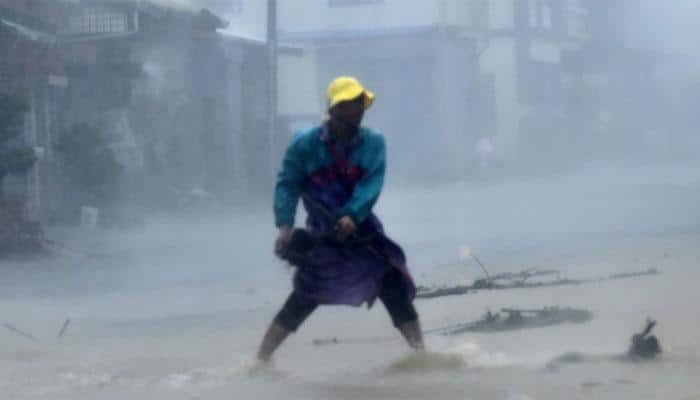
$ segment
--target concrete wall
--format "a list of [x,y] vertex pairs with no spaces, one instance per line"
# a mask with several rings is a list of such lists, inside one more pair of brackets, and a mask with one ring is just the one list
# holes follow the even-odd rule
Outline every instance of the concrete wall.
[[509,30],[514,28],[514,14],[513,1],[509,0],[489,0],[489,29],[494,30]]
[[279,55],[278,70],[278,111],[280,116],[284,117],[298,115],[303,116],[314,115],[321,116],[324,111],[324,99],[325,86],[320,85],[317,79],[318,73],[316,51],[314,47],[308,46],[298,51],[285,53]]
[[435,0],[411,0],[408,8],[406,0],[384,0],[363,3],[343,5],[331,5],[333,1],[325,0],[279,0],[278,6],[279,12],[279,28],[280,32],[299,34],[325,32],[350,32],[401,29],[408,27],[430,26],[435,24],[440,16],[439,9],[439,2]]
[[482,73],[493,75],[495,84],[496,122],[496,132],[490,133],[495,136],[495,151],[497,155],[506,159],[514,156],[518,146],[518,123],[524,112],[523,108],[518,101],[517,92],[517,64],[515,42],[509,37],[491,39],[488,47],[480,57]]
[[561,60],[561,54],[562,46],[551,41],[539,40],[533,40],[530,42],[529,55],[532,60],[537,61],[560,64]]
[[[515,1],[489,0],[490,35],[480,59],[481,73],[493,77],[495,84],[495,109],[496,119],[495,146],[497,155],[507,160],[516,158],[521,149],[520,124],[523,117],[533,110],[533,106],[523,103],[520,91],[527,87],[522,81],[528,79],[528,63],[535,61],[560,65],[562,50],[576,48],[587,35],[581,25],[587,14],[580,0],[568,0],[563,3],[563,21],[559,21],[567,28],[559,34],[545,35],[529,33],[527,27],[517,27],[516,18]],[[527,25],[531,23],[530,19],[533,3],[527,3],[527,21],[520,21]]]
[[584,0],[567,0],[566,5],[566,17],[567,35],[573,38],[580,39],[585,39],[589,37],[588,27],[587,26],[588,10],[586,9]]

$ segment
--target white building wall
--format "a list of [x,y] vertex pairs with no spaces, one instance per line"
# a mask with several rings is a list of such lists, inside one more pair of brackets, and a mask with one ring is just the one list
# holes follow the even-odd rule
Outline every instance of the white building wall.
[[466,42],[450,39],[444,39],[437,51],[435,63],[435,71],[432,76],[432,82],[434,89],[434,98],[437,103],[437,131],[444,133],[434,139],[448,154],[445,160],[453,164],[444,166],[459,170],[466,170],[466,159],[464,155],[471,152],[468,138],[474,135],[472,124],[468,117],[469,107],[468,99],[473,89],[471,79],[477,77],[471,67],[470,57],[473,57],[471,50]]
[[[521,104],[518,98],[518,62],[516,52],[516,35],[506,33],[513,30],[515,25],[514,3],[510,0],[489,0],[489,30],[493,32],[504,31],[504,34],[493,37],[487,43],[480,59],[481,74],[492,74],[495,84],[495,101],[496,123],[495,142],[496,152],[506,160],[516,157],[520,146],[519,129],[520,120],[530,110],[530,106]],[[563,49],[574,48],[580,44],[579,40],[586,38],[585,23],[586,12],[580,0],[561,0],[566,2],[564,10],[567,28],[567,40],[540,39],[534,36],[529,42],[529,56],[531,60],[556,64],[561,64],[561,54]]]
[[[440,24],[455,26],[473,25],[478,19],[474,5],[482,0],[355,0],[348,0],[346,5],[333,5],[333,0],[278,0],[278,31],[283,32],[309,33],[318,32],[348,32],[362,30],[379,30],[434,26]],[[229,27],[222,31],[231,35],[256,40],[266,40],[267,27],[267,0],[257,0],[223,0],[156,0],[172,6],[174,1],[178,1],[194,10],[204,7],[209,7],[224,19],[230,22]],[[512,28],[512,5],[510,0],[488,0],[490,19],[494,22],[491,28],[502,29]]]
[[297,33],[340,32],[369,31],[395,29],[410,27],[432,26],[439,20],[439,0],[380,0],[368,2],[359,1],[354,4],[350,2],[345,5],[333,5],[332,0],[278,0],[278,8],[279,28],[280,32]]
[[[479,136],[493,136],[495,149],[497,156],[507,159],[515,154],[518,144],[518,124],[523,112],[522,107],[517,98],[517,64],[515,42],[514,37],[503,35],[488,40],[479,61],[482,74],[492,76],[494,80],[495,91],[494,96],[496,121],[495,126],[496,132],[482,132]],[[513,1],[507,0],[489,0],[489,21],[488,28],[490,32],[513,30],[515,19]]]
[[488,9],[490,6],[488,0],[436,0],[439,9],[438,22],[448,26],[454,26],[469,29],[475,29],[486,28],[488,25]]
[[517,96],[517,66],[515,41],[508,37],[503,37],[490,40],[489,46],[482,55],[481,60],[482,74],[493,74],[495,86],[496,120],[496,132],[491,133],[495,136],[494,144],[496,153],[501,157],[507,159],[514,156],[518,147],[518,130],[519,122],[524,113],[525,109],[519,102]]
[[319,87],[317,78],[318,74],[316,53],[312,47],[308,47],[298,52],[280,55],[278,67],[278,111],[281,116],[311,116],[315,115],[321,118],[324,108],[324,89]]
[[514,9],[512,0],[489,0],[489,29],[494,30],[506,30],[514,28]]
[[561,52],[562,46],[552,41],[538,40],[532,40],[530,43],[530,56],[532,60],[543,62],[559,64],[561,61]]
[[566,0],[566,6],[565,10],[566,16],[567,34],[571,37],[577,39],[585,39],[588,37],[588,33],[586,25],[586,20],[588,16],[588,12],[584,4],[584,0]]

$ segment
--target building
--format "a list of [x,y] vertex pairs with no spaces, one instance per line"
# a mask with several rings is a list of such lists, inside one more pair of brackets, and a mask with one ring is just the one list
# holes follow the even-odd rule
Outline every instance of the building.
[[223,32],[228,23],[206,10],[197,11],[166,10],[154,6],[140,14],[141,33],[134,45],[133,57],[142,67],[142,74],[133,84],[131,114],[142,141],[147,175],[151,175],[154,182],[160,182],[182,190],[201,189],[226,199],[244,195],[258,186],[260,171],[267,171],[268,154],[266,138],[268,93],[265,78],[268,63],[265,42],[231,35]]
[[267,68],[264,43],[221,33],[229,24],[205,8],[173,8],[159,1],[81,0],[73,9],[62,32],[62,51],[69,74],[70,101],[65,108],[71,123],[87,121],[97,125],[109,135],[113,149],[127,173],[122,202],[130,205],[152,207],[176,206],[183,196],[205,192],[226,202],[249,192],[256,182],[251,171],[259,171],[260,160],[255,152],[245,150],[246,146],[254,147],[258,137],[251,132],[265,130],[267,91],[259,89],[259,81],[251,78]]
[[62,213],[66,207],[75,208],[75,198],[52,146],[60,136],[77,124],[86,122],[97,126],[108,137],[109,143],[128,174],[121,192],[125,204],[163,206],[188,190],[207,191],[226,201],[254,190],[256,171],[269,181],[269,161],[268,143],[261,142],[267,129],[268,92],[264,81],[268,63],[265,42],[226,34],[227,22],[204,8],[173,8],[161,1],[105,0],[0,0],[0,90],[21,90],[29,94],[31,108],[24,131],[26,145],[43,149],[43,156],[30,176],[7,183],[18,193],[27,197],[30,212],[36,219]]
[[523,164],[547,163],[555,160],[546,158],[566,157],[570,139],[566,124],[567,118],[565,105],[569,94],[565,87],[570,75],[564,62],[568,53],[580,49],[588,38],[587,21],[588,10],[578,1],[523,0],[519,1],[489,1],[488,38],[480,57],[480,64],[483,78],[492,85],[495,108],[495,147],[505,162]]
[[9,177],[4,183],[6,194],[23,200],[27,219],[40,220],[46,207],[50,206],[47,186],[51,168],[51,145],[52,139],[60,124],[61,114],[57,111],[63,99],[67,81],[59,52],[57,35],[60,22],[64,15],[66,2],[46,0],[0,0],[0,90],[7,93],[16,93],[27,99],[29,106],[21,138],[22,146],[35,148],[38,155],[42,155],[26,177]]
[[[673,73],[664,72],[662,66],[680,58],[659,46],[659,31],[670,35],[669,19],[663,17],[665,7],[658,2],[630,0],[611,1],[551,0],[531,0],[499,1],[489,1],[488,42],[480,58],[481,75],[494,84],[497,141],[496,145],[505,161],[513,162],[517,165],[537,167],[560,166],[577,161],[642,154],[652,148],[661,149],[680,139],[670,132],[679,130],[669,127],[682,119],[681,125],[690,126],[691,115],[678,116],[680,107],[670,106],[669,79]],[[689,37],[680,36],[679,41],[689,42]]]
[[392,151],[390,156],[397,175],[429,177],[463,174],[469,161],[470,150],[487,124],[483,119],[478,57],[480,33],[488,10],[484,1],[412,1],[409,8],[403,0],[305,0],[302,6],[299,2],[279,1],[279,40],[287,45],[299,47],[307,60],[280,57],[280,112],[291,128],[322,118],[324,109],[323,96],[326,85],[333,77],[344,74],[356,76],[377,93],[377,108],[367,114],[367,124],[383,131]]
[[652,1],[621,0],[614,2],[595,2],[591,7],[590,27],[592,38],[580,61],[589,77],[595,78],[593,83],[603,102],[600,106],[601,138],[598,142],[607,144],[603,150],[600,146],[590,147],[595,154],[677,158],[693,155],[700,146],[696,131],[699,120],[695,105],[700,103],[700,77],[698,73],[697,42],[694,38],[694,22],[700,15],[700,6],[692,2],[668,5]]

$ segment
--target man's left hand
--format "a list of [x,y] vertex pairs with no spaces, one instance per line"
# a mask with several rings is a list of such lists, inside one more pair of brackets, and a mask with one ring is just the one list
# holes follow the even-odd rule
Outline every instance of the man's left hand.
[[337,231],[336,236],[337,240],[344,242],[347,238],[351,236],[356,232],[357,228],[352,218],[348,216],[343,216],[338,222],[336,226]]

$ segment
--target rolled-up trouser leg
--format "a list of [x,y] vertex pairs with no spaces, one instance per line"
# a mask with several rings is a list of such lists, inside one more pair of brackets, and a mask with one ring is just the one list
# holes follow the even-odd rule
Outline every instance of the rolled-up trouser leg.
[[291,332],[295,332],[299,327],[317,307],[317,303],[308,301],[301,298],[294,290],[287,299],[281,310],[279,311],[274,320],[278,324]]
[[398,328],[406,323],[410,322],[417,321],[418,315],[411,300],[406,292],[401,272],[392,267],[383,278],[379,297],[390,315],[393,325]]

